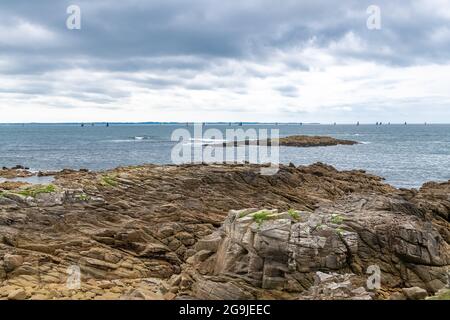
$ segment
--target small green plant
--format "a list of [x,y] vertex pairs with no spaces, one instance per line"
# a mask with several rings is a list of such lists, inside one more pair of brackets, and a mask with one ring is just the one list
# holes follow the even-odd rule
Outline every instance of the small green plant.
[[339,236],[342,236],[344,234],[344,230],[340,228],[337,228],[336,231]]
[[114,187],[118,185],[117,180],[116,182],[115,177],[106,175],[105,175],[103,176],[102,177],[102,184],[109,186],[110,186]]
[[27,188],[16,192],[18,194],[27,197],[31,197],[35,198],[38,194],[52,193],[56,192],[56,188],[54,185],[50,184],[45,186],[40,185]]
[[332,223],[337,224],[342,224],[342,223],[344,220],[342,216],[338,214],[333,214],[331,220]]
[[317,230],[325,230],[326,229],[325,225],[321,224],[318,224],[316,227]]
[[75,198],[81,201],[88,201],[90,198],[91,197],[85,194],[79,194],[81,195],[77,195]]
[[300,219],[300,215],[297,211],[293,209],[289,209],[288,212],[288,213],[294,220],[298,220]]
[[253,216],[253,220],[260,226],[261,226],[263,222],[270,219],[270,217],[271,213],[263,210],[263,211],[256,212]]

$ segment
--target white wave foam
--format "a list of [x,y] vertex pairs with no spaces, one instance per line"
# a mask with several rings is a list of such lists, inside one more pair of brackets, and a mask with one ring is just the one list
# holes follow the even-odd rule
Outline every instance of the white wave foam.
[[189,140],[195,143],[220,143],[227,142],[227,140],[223,139],[203,139],[205,138],[198,139],[192,138]]

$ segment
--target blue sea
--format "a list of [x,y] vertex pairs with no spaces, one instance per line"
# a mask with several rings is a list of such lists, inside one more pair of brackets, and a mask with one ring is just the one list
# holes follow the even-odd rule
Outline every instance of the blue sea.
[[[450,125],[384,125],[380,126],[370,125],[257,125],[245,124],[241,129],[279,129],[280,136],[301,134],[308,135],[327,135],[337,138],[355,140],[362,143],[354,146],[341,146],[310,148],[280,147],[280,162],[306,165],[319,161],[332,165],[339,169],[362,169],[385,178],[387,182],[397,187],[416,188],[428,181],[446,181],[450,179]],[[164,164],[171,163],[171,151],[176,142],[171,141],[172,132],[178,128],[186,128],[192,131],[192,127],[184,125],[157,124],[112,124],[108,127],[103,124],[89,125],[82,127],[78,124],[56,124],[46,125],[40,124],[10,125],[2,124],[0,128],[0,166],[24,165],[34,170],[53,170],[67,168],[85,168],[93,170],[108,169],[125,165],[135,165],[147,163]],[[237,127],[215,124],[206,124],[205,129],[216,128],[222,131]]]

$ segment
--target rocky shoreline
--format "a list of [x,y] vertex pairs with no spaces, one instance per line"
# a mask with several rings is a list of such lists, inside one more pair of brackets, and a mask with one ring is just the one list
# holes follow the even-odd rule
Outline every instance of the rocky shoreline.
[[[397,189],[384,183],[382,179],[359,170],[339,171],[328,165],[319,163],[309,166],[282,165],[275,176],[261,176],[259,165],[146,165],[120,168],[102,172],[66,170],[54,174],[55,182],[43,186],[23,184],[0,183],[0,299],[312,299],[421,299],[429,296],[446,297],[450,265],[450,183],[426,183],[418,190]],[[381,272],[379,288],[372,289],[367,286],[370,266],[377,266]],[[23,173],[27,169],[6,169],[9,177],[14,170]],[[81,282],[77,283],[77,269]]]
[[13,178],[28,177],[33,175],[34,174],[29,171],[29,168],[20,165],[16,165],[15,167],[10,168],[6,167],[2,167],[0,170],[0,177],[5,178]]

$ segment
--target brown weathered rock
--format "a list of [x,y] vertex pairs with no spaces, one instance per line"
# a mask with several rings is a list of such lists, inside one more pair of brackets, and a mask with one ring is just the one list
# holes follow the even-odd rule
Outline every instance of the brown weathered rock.
[[408,300],[421,300],[425,299],[428,295],[427,291],[419,287],[412,287],[410,288],[403,288],[402,291]]
[[5,254],[3,260],[4,269],[8,272],[10,272],[14,270],[22,265],[24,261],[23,257],[19,255]]
[[13,291],[8,294],[8,300],[23,300],[27,298],[27,294],[26,294],[25,290],[21,289],[18,289]]
[[406,298],[404,294],[400,292],[396,292],[392,294],[391,294],[389,298],[389,300],[406,300]]
[[18,165],[12,168],[5,168],[7,167],[0,168],[0,177],[5,178],[11,178],[24,177],[28,177],[33,175],[34,174],[29,171],[28,172],[29,168],[28,168]]

